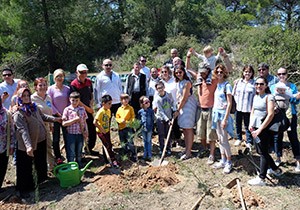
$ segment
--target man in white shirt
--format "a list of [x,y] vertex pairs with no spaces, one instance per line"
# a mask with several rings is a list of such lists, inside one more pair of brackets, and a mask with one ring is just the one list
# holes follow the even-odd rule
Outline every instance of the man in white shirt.
[[9,109],[11,103],[11,99],[17,87],[18,79],[14,79],[14,77],[12,69],[6,68],[5,67],[2,71],[2,75],[3,81],[0,85],[0,94],[2,101],[3,106],[7,109]]
[[149,69],[146,65],[147,60],[145,56],[141,56],[139,60],[139,61],[141,68],[140,72],[146,75],[147,82],[148,84],[151,76],[150,71],[150,67]]
[[120,96],[122,92],[122,85],[121,80],[119,76],[119,74],[112,70],[113,65],[111,60],[109,59],[105,59],[102,64],[103,71],[102,71],[97,75],[94,88],[95,98],[95,103],[98,109],[99,108],[101,107],[101,100],[102,96],[109,94],[112,98],[112,102],[111,113],[116,114],[117,110],[121,105],[120,98]]

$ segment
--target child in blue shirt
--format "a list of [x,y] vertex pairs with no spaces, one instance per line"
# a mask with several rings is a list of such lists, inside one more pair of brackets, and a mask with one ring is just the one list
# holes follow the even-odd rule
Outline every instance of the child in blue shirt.
[[147,161],[151,161],[152,155],[152,133],[154,121],[154,112],[150,106],[150,101],[146,96],[142,96],[139,100],[141,108],[138,112],[138,118],[141,122],[142,129],[142,133],[144,144],[144,152],[143,159]]

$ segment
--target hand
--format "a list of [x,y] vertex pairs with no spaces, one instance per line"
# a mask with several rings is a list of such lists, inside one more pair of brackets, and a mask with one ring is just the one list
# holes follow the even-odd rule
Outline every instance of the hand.
[[193,51],[193,48],[190,48],[187,53],[187,57],[190,57],[193,53],[194,49]]
[[63,123],[62,122],[62,118],[60,117],[55,117],[55,122]]
[[168,121],[169,126],[173,125],[172,124],[172,121]]
[[34,148],[30,147],[28,148],[27,148],[26,152],[28,156],[33,157],[34,157],[33,150],[33,149]]
[[296,99],[300,99],[300,92],[298,92],[296,96]]
[[252,126],[248,126],[250,127],[248,128],[250,132],[254,131],[254,128]]
[[84,132],[83,135],[84,139],[87,139],[88,137],[88,132]]
[[10,148],[9,153],[9,155],[13,155],[14,151],[14,148]]
[[256,130],[251,132],[252,137],[255,138],[261,133],[260,129],[258,129]]
[[9,97],[9,94],[6,92],[4,92],[1,97],[3,102],[5,100]]
[[174,112],[173,115],[174,118],[178,117],[179,113],[178,109],[177,111]]
[[224,48],[220,47],[219,46],[218,50],[221,54],[222,53],[224,52]]
[[224,129],[226,128],[227,124],[227,120],[225,119],[223,119],[221,123],[221,128]]

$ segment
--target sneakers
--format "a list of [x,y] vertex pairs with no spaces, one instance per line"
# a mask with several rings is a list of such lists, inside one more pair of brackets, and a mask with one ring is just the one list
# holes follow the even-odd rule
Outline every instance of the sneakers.
[[225,163],[221,161],[219,161],[219,162],[215,164],[212,166],[214,169],[218,169],[223,168],[225,167]]
[[242,142],[242,141],[238,139],[238,140],[235,141],[234,146],[240,146]]
[[252,186],[265,186],[266,184],[263,179],[261,179],[258,175],[257,177],[248,181],[248,184]]
[[282,175],[282,170],[279,168],[275,170],[272,170],[271,168],[267,170],[267,174],[276,176],[277,177]]
[[300,173],[300,162],[298,160],[296,163],[295,172]]
[[281,164],[281,159],[279,158],[278,157],[276,161],[275,159],[275,165],[278,166]]
[[210,155],[208,158],[207,163],[207,165],[212,165],[215,161],[215,160],[214,156]]
[[183,154],[180,158],[180,160],[186,160],[191,158],[193,156],[190,156],[192,155],[188,156],[185,154]]
[[232,168],[232,163],[226,163],[224,168],[223,171],[224,174],[229,174],[231,172]]

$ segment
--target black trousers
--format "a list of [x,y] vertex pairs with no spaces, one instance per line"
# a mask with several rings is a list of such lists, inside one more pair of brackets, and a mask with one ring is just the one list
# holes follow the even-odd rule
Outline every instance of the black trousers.
[[137,117],[138,112],[141,108],[139,101],[140,97],[143,96],[141,93],[137,92],[133,92],[131,95],[130,103],[129,104],[133,107],[136,117]]
[[265,179],[267,172],[268,168],[270,168],[273,170],[277,170],[278,168],[269,153],[269,147],[270,143],[273,139],[274,135],[274,132],[264,129],[258,136],[260,139],[260,143],[257,143],[254,141],[257,152],[260,156],[260,172],[259,177],[263,179]]
[[95,125],[93,123],[94,118],[92,114],[88,113],[87,112],[88,119],[86,121],[88,129],[89,134],[88,141],[88,147],[90,152],[94,147],[96,142],[96,140],[97,137]]
[[34,164],[36,171],[37,179],[37,183],[41,183],[47,179],[47,150],[46,148],[47,144],[45,139],[44,141],[40,142],[37,144],[37,148],[34,152],[34,157],[31,157],[27,155],[26,151],[18,150],[17,151],[16,155],[17,160],[16,164],[17,174],[17,182],[16,189],[22,192],[26,192],[31,191],[35,189],[35,185],[33,173],[33,164]]
[[10,158],[6,155],[6,151],[2,153],[0,153],[0,187],[1,189],[6,172],[8,164],[8,159]]

